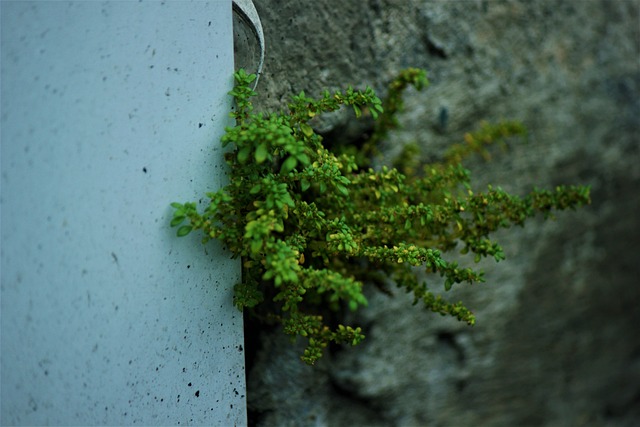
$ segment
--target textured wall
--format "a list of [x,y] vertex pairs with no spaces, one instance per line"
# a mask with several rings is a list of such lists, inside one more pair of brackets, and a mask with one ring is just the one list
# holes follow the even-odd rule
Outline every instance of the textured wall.
[[[492,182],[519,194],[535,185],[591,184],[593,205],[578,212],[561,213],[556,222],[532,221],[526,229],[512,229],[498,235],[508,257],[502,264],[484,263],[488,283],[469,289],[462,286],[452,291],[451,299],[462,298],[477,313],[478,323],[473,328],[411,306],[403,293],[392,298],[371,292],[370,305],[354,319],[364,325],[367,339],[361,346],[336,352],[312,370],[297,361],[298,353],[278,331],[265,331],[257,343],[257,352],[249,374],[250,419],[258,425],[482,426],[628,426],[640,424],[640,264],[636,250],[639,244],[640,178],[640,9],[638,0],[538,1],[370,1],[318,0],[311,2],[256,1],[267,40],[267,57],[260,87],[262,107],[281,106],[288,96],[301,90],[317,95],[321,89],[368,84],[383,92],[387,82],[398,70],[410,66],[427,68],[432,85],[426,92],[409,94],[403,128],[385,148],[390,158],[404,142],[419,140],[425,160],[437,158],[442,149],[484,120],[515,119],[523,121],[531,131],[528,144],[517,144],[505,155],[498,152],[491,163],[477,162],[470,166],[479,183]],[[335,130],[346,138],[356,138],[362,128],[346,126],[348,111],[317,124],[323,130]]]

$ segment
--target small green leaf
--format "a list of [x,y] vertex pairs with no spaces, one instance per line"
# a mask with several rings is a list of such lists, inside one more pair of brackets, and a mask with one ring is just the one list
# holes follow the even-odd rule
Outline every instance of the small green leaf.
[[180,209],[183,208],[183,204],[177,203],[178,202],[174,202],[170,204],[170,206],[176,209]]
[[286,174],[290,172],[297,166],[298,160],[294,157],[293,156],[289,156],[282,165],[280,173],[282,174]]
[[187,235],[192,231],[193,227],[189,225],[188,225],[178,228],[177,232],[177,236],[179,237],[183,237]]
[[251,252],[254,254],[258,254],[262,248],[263,244],[262,240],[258,240],[254,239],[251,243]]
[[274,277],[274,273],[273,270],[268,270],[263,274],[262,279],[265,280],[269,280],[273,278]]
[[344,186],[340,184],[336,184],[336,189],[345,196],[348,196],[349,194],[349,193],[348,189]]
[[344,176],[340,176],[336,179],[338,179],[338,181],[346,185],[352,184],[351,183],[351,181],[346,177]]
[[297,156],[296,157],[300,163],[301,163],[306,166],[310,164],[310,162],[309,157],[305,154],[304,153]]
[[179,216],[174,216],[170,224],[172,228],[182,223],[186,217],[183,215],[177,215]]
[[286,193],[281,196],[281,202],[289,206],[289,207],[293,207],[295,206],[295,202],[293,200],[291,196],[287,191]]
[[255,159],[258,164],[260,164],[264,162],[267,158],[268,154],[267,144],[259,144],[255,152]]
[[238,153],[237,158],[239,162],[243,164],[246,163],[249,157],[251,151],[251,147],[247,146],[241,149]]
[[305,179],[301,179],[300,183],[302,192],[303,191],[306,191],[310,186],[311,185],[309,181]]
[[444,286],[446,291],[448,291],[452,288],[453,282],[454,282],[452,278],[448,277],[445,282]]
[[314,132],[313,133],[313,129],[310,126],[305,123],[301,123],[300,126],[300,128],[304,135],[308,137],[312,136]]

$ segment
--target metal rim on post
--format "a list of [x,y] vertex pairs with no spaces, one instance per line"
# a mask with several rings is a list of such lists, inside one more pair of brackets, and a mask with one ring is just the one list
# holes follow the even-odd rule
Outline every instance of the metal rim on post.
[[233,0],[233,10],[251,29],[258,43],[260,51],[260,56],[256,71],[256,78],[254,82],[253,89],[256,87],[263,67],[265,52],[265,43],[264,36],[260,19],[252,0]]

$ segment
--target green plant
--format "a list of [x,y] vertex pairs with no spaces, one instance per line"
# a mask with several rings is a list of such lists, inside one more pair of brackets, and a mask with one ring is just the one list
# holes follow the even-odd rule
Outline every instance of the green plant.
[[[461,162],[472,153],[484,153],[489,144],[526,133],[523,126],[515,121],[483,126],[478,132],[466,134],[464,143],[453,145],[441,162],[426,165],[422,170],[410,162],[403,162],[395,168],[381,167],[375,170],[367,166],[375,145],[397,126],[396,113],[402,109],[402,92],[410,85],[420,90],[428,84],[424,70],[409,69],[402,72],[391,84],[384,104],[368,86],[363,92],[350,88],[332,94],[326,91],[320,99],[313,99],[301,93],[293,98],[288,111],[269,114],[253,113],[251,83],[255,77],[241,70],[235,73],[236,86],[230,93],[236,100],[235,126],[227,129],[221,143],[232,148],[225,156],[230,169],[230,183],[219,191],[207,194],[211,202],[200,212],[196,203],[172,203],[175,210],[171,225],[178,226],[177,235],[184,236],[195,230],[202,230],[205,243],[212,238],[222,241],[236,257],[242,257],[243,279],[235,288],[234,304],[241,310],[258,306],[266,299],[271,300],[269,318],[282,324],[286,334],[304,337],[309,341],[301,359],[311,365],[322,356],[324,348],[331,342],[357,344],[364,338],[361,328],[342,325],[330,326],[326,314],[344,309],[355,310],[368,304],[362,290],[368,284],[384,284],[388,277],[414,295],[414,304],[421,301],[427,309],[474,325],[476,317],[460,302],[451,302],[431,290],[414,272],[417,267],[441,277],[446,292],[455,284],[483,282],[483,273],[444,259],[442,253],[460,248],[462,253],[472,253],[476,262],[485,257],[501,261],[505,256],[500,245],[488,237],[498,229],[522,224],[538,212],[550,217],[552,212],[589,203],[589,188],[580,186],[558,187],[553,190],[535,190],[523,197],[509,194],[497,187],[489,187],[483,192],[472,191],[469,172]],[[351,107],[357,117],[368,115],[377,120],[374,134],[359,153],[331,152],[309,123],[317,115],[337,110],[344,105]]]

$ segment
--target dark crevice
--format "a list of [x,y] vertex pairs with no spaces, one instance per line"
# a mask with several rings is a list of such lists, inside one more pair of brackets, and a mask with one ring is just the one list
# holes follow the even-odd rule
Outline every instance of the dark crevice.
[[[341,384],[333,378],[329,378],[329,383],[334,395],[344,402],[339,405],[344,407],[348,407],[350,412],[359,412],[362,414],[367,414],[366,418],[378,420],[386,423],[387,419],[381,409],[383,406],[377,399],[365,397],[357,393]],[[392,425],[390,422],[388,425]]]
[[[245,368],[247,395],[252,393],[250,377],[259,352],[263,346],[261,339],[272,326],[268,325],[261,321],[251,314],[249,309],[245,309],[243,314],[244,320],[244,342]],[[247,406],[247,417],[248,427],[261,425],[261,421],[265,418],[266,412],[253,409],[248,403]]]
[[465,355],[464,350],[461,345],[457,342],[455,334],[449,331],[441,331],[437,333],[437,337],[438,343],[444,346],[449,348],[456,354],[456,358],[458,362],[462,364],[465,360]]
[[427,49],[427,52],[433,57],[443,59],[448,59],[448,55],[447,54],[443,48],[435,44],[429,37],[425,37],[425,38],[424,42]]
[[259,411],[253,410],[248,407],[247,410],[247,427],[256,427],[262,425],[261,421],[266,418],[267,414],[274,411]]
[[640,413],[640,391],[639,389],[633,397],[627,401],[606,404],[603,410],[602,414],[605,419],[610,420],[618,418],[625,418],[634,413]]

